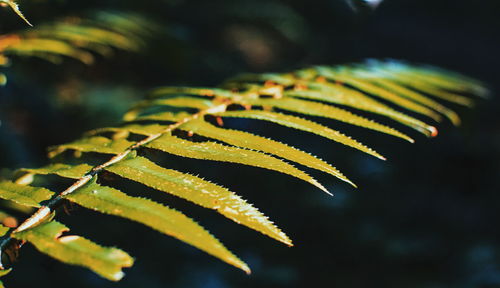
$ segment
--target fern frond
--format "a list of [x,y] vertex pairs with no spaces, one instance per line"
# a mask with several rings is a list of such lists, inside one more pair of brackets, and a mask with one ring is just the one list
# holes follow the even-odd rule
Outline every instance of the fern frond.
[[41,58],[54,63],[60,63],[64,57],[72,58],[86,64],[92,64],[95,58],[93,53],[109,56],[114,48],[129,51],[137,51],[141,49],[144,36],[153,25],[144,20],[139,20],[133,24],[125,21],[126,15],[100,12],[92,19],[69,17],[53,23],[41,25],[31,29],[10,34],[0,36],[0,59],[6,59],[7,56],[28,56]]
[[[382,124],[357,115],[352,109],[379,115],[412,128],[428,136],[436,136],[438,130],[432,125],[399,111],[399,109],[437,121],[448,119],[455,125],[460,124],[457,114],[437,100],[445,98],[454,102],[469,105],[474,101],[466,95],[475,93],[485,97],[488,91],[477,81],[445,71],[426,67],[418,67],[395,61],[383,62],[373,60],[365,64],[334,67],[316,67],[283,74],[244,75],[227,81],[217,88],[165,87],[154,90],[147,98],[136,105],[125,115],[123,125],[92,130],[76,141],[51,148],[49,154],[53,162],[45,167],[19,170],[12,179],[0,182],[0,198],[39,209],[14,230],[5,230],[0,245],[4,251],[13,238],[33,243],[39,250],[65,262],[87,267],[107,278],[116,280],[122,276],[120,268],[130,266],[132,262],[124,252],[113,252],[81,238],[70,236],[63,242],[57,235],[66,228],[52,219],[54,210],[65,200],[98,212],[117,216],[138,222],[196,247],[246,272],[250,271],[246,264],[226,248],[213,236],[189,217],[164,205],[145,198],[131,196],[113,187],[117,180],[103,179],[102,172],[111,173],[122,179],[128,179],[142,185],[186,200],[203,207],[214,210],[232,220],[288,245],[293,243],[280,229],[257,209],[230,190],[196,176],[158,164],[147,151],[152,149],[187,158],[242,164],[272,170],[298,178],[326,191],[314,178],[288,162],[295,163],[327,173],[354,185],[351,181],[332,165],[316,157],[280,141],[224,126],[224,118],[252,119],[264,121],[318,135],[356,149],[380,159],[385,159],[379,153],[337,130],[297,115],[327,118],[372,130],[413,142],[410,136],[391,127],[390,123]],[[42,183],[69,180],[74,183],[62,191],[52,193]],[[69,249],[80,251],[81,257],[73,260],[62,257],[60,253]],[[119,261],[109,261],[112,253],[120,253]],[[84,260],[96,256],[95,263]],[[102,265],[109,265],[109,270],[102,270]],[[95,165],[97,159],[103,164]]]

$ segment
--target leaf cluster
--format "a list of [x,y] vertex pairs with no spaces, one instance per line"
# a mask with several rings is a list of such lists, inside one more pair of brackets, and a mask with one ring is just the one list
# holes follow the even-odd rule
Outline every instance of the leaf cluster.
[[[486,96],[488,92],[481,83],[462,75],[432,67],[410,65],[399,61],[380,61],[372,60],[362,64],[335,66],[318,66],[286,73],[248,74],[229,79],[216,88],[196,87],[159,87],[125,113],[123,125],[97,129],[87,132],[83,137],[72,142],[52,147],[49,152],[50,164],[40,168],[21,169],[0,183],[0,197],[17,205],[36,208],[35,212],[17,227],[3,229],[0,244],[4,258],[16,258],[16,251],[27,242],[35,246],[39,251],[66,263],[87,267],[107,279],[119,281],[124,275],[121,269],[133,265],[133,258],[120,249],[103,247],[79,236],[61,234],[68,231],[67,227],[56,220],[57,209],[68,201],[97,212],[124,218],[140,223],[169,236],[174,237],[249,273],[249,267],[197,222],[183,213],[163,204],[149,199],[148,195],[135,196],[118,188],[116,183],[125,178],[144,186],[184,199],[202,207],[214,210],[229,219],[290,246],[293,241],[261,212],[238,195],[222,186],[186,172],[170,168],[158,159],[164,153],[194,159],[233,163],[263,168],[292,176],[304,181],[329,194],[325,187],[300,167],[306,167],[329,174],[355,186],[343,173],[326,161],[276,139],[272,139],[242,130],[231,129],[224,126],[224,119],[232,118],[262,121],[310,133],[345,145],[380,159],[386,159],[381,154],[333,127],[328,127],[311,119],[326,118],[372,130],[411,142],[414,138],[392,127],[390,122],[398,122],[428,137],[437,136],[437,129],[426,121],[449,121],[457,126],[460,122],[458,115],[441,102],[470,106],[474,103],[470,95]],[[379,123],[358,114],[360,112],[386,117],[388,124]],[[52,189],[69,182],[65,189],[58,190]],[[409,114],[424,116],[425,120],[415,118]],[[2,261],[3,268],[8,269],[8,261]]]

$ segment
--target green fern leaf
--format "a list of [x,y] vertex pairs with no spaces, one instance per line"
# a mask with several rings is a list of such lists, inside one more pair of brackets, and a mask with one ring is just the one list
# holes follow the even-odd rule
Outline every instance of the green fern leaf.
[[[246,132],[216,127],[202,120],[198,119],[186,123],[180,126],[179,129],[202,136],[209,138],[216,139],[231,145],[272,154],[280,157],[329,174],[355,186],[349,179],[334,167],[322,160],[314,156],[295,148],[280,142],[269,139]],[[98,129],[90,131],[91,136],[101,133],[111,132],[116,133],[128,132],[140,135],[151,136],[162,132],[166,127],[156,124],[147,125],[131,124],[120,127],[111,127]]]
[[141,223],[167,235],[177,238],[198,248],[232,265],[250,273],[248,266],[223,246],[217,239],[195,222],[181,213],[177,211],[147,199],[134,197],[129,196],[122,192],[107,186],[102,186],[96,183],[96,177],[80,189],[64,197],[65,198],[84,207],[103,213],[123,217]]
[[456,113],[430,98],[426,97],[419,93],[414,90],[409,89],[400,84],[396,83],[384,78],[377,77],[377,74],[370,74],[364,71],[361,73],[356,73],[356,76],[361,77],[369,81],[374,84],[379,86],[392,92],[422,104],[444,115],[457,127],[460,123],[460,119]]
[[365,111],[385,116],[408,126],[428,136],[434,135],[436,132],[436,128],[421,121],[391,108],[366,96],[361,93],[337,84],[333,84],[312,84],[310,85],[316,89],[301,91],[303,90],[285,92],[286,96],[305,98],[343,105]]
[[340,70],[333,71],[331,68],[319,67],[315,70],[321,75],[332,81],[340,81],[364,92],[381,98],[411,111],[416,112],[429,117],[436,121],[441,121],[441,116],[437,113],[430,109],[382,88],[363,80],[358,77],[354,77]]
[[255,151],[228,146],[212,142],[197,143],[181,139],[174,136],[167,135],[163,135],[155,141],[145,145],[148,147],[160,150],[175,155],[197,159],[211,160],[218,161],[236,163],[263,168],[276,171],[296,177],[305,181],[317,187],[327,193],[330,194],[322,185],[313,178],[304,172],[285,162],[277,158]]
[[484,84],[476,80],[466,76],[458,74],[458,73],[434,67],[426,66],[421,67],[413,65],[409,65],[401,61],[391,61],[387,63],[371,60],[370,67],[380,68],[391,71],[395,74],[405,75],[419,79],[424,82],[428,83],[445,90],[454,91],[463,91],[482,97],[488,96],[489,92],[487,88],[485,88]]
[[285,98],[281,99],[255,99],[242,101],[244,104],[255,105],[266,107],[271,107],[306,115],[322,117],[333,119],[377,131],[395,136],[406,140],[410,142],[414,142],[414,140],[408,136],[400,132],[395,129],[357,115],[343,109],[321,103],[291,98]]
[[145,158],[141,157],[135,157],[120,162],[105,169],[109,171],[125,178],[133,180],[158,190],[163,191],[190,201],[200,206],[216,210],[221,214],[234,221],[260,232],[286,244],[291,246],[291,240],[261,213],[251,205],[232,192],[218,185],[214,184],[195,176],[164,168],[159,166]]
[[[410,87],[414,89],[425,93],[437,98],[458,104],[470,107],[473,105],[473,101],[466,97],[452,93],[448,92],[445,90],[440,89],[440,86],[436,86],[434,81],[434,77],[424,77],[419,73],[415,73],[406,71],[405,69],[385,67],[382,68],[378,67],[375,69],[380,69],[384,72],[389,73],[391,79],[396,82],[401,83]],[[459,89],[458,87],[462,85],[456,82],[452,89]],[[451,83],[450,85],[441,86],[441,88],[450,88]],[[465,91],[469,90],[470,88],[462,86]]]
[[133,264],[133,258],[123,251],[115,248],[109,248],[100,246],[82,237],[73,235],[65,236],[60,236],[65,232],[70,231],[67,227],[60,223],[55,221],[41,224],[34,228],[24,231],[15,233],[11,236],[16,239],[29,242],[35,246],[39,251],[48,255],[65,263],[86,267],[100,275],[110,280],[117,281],[124,277],[124,273],[120,270],[124,267],[131,267]]
[[253,111],[229,111],[216,114],[216,115],[224,117],[245,118],[268,121],[284,126],[304,131],[318,135],[354,148],[376,157],[385,161],[385,158],[372,149],[367,147],[353,139],[339,132],[322,125],[309,120],[294,116],[273,112],[255,110]]
[[192,132],[198,135],[219,140],[235,146],[260,151],[278,156],[285,159],[325,172],[351,184],[355,186],[350,180],[334,167],[322,160],[314,156],[295,148],[280,142],[269,139],[246,132],[229,129],[219,128],[199,119],[182,125],[180,129]]
[[40,207],[39,203],[45,200],[49,200],[54,193],[48,190],[48,189],[17,184],[12,182],[6,181],[0,181],[0,198],[12,201],[19,204],[32,207]]
[[299,71],[293,75],[289,74],[280,75],[276,74],[264,74],[260,75],[248,74],[233,79],[228,81],[223,86],[235,89],[242,86],[248,88],[259,87],[255,85],[241,84],[239,82],[245,83],[249,81],[265,82],[270,81],[277,84],[287,86],[295,86],[294,89],[290,89],[283,91],[283,96],[290,97],[296,97],[323,101],[330,103],[343,105],[370,112],[386,116],[411,127],[429,136],[435,135],[436,131],[435,127],[429,125],[419,120],[399,112],[364,94],[335,82],[327,82],[323,76],[320,77],[318,69],[323,69],[327,73],[332,73],[330,69],[318,67]]
[[54,163],[41,168],[31,169],[20,169],[20,171],[25,172],[30,174],[45,175],[52,174],[67,178],[77,179],[83,176],[91,170],[93,167],[87,164],[71,165],[59,163]]
[[133,143],[123,139],[112,140],[105,137],[95,136],[97,137],[84,138],[80,140],[69,143],[62,145],[56,146],[51,148],[49,152],[49,157],[53,158],[67,150],[74,150],[80,152],[90,152],[110,154],[117,154],[122,152],[129,148]]

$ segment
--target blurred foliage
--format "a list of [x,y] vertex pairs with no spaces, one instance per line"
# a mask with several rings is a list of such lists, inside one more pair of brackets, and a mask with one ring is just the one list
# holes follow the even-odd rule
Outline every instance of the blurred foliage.
[[4,35],[0,39],[0,65],[7,66],[9,62],[8,55],[29,56],[38,57],[56,64],[62,63],[62,56],[73,58],[89,65],[94,62],[94,57],[90,52],[96,53],[103,56],[110,56],[113,52],[112,48],[134,51],[138,51],[145,44],[143,39],[147,35],[153,33],[154,25],[143,18],[133,14],[99,12],[89,19],[71,17],[51,24],[42,25],[26,31]]
[[[142,258],[121,283],[120,287],[164,287],[166,282],[173,287],[299,287],[335,285],[341,287],[496,287],[500,284],[499,236],[496,225],[499,198],[500,128],[498,117],[498,98],[467,112],[455,106],[464,118],[461,130],[446,129],[431,144],[418,136],[416,145],[408,146],[373,136],[373,146],[391,160],[384,165],[318,140],[312,141],[301,136],[291,137],[279,129],[271,131],[258,123],[234,121],[234,125],[268,136],[282,137],[295,146],[309,149],[327,160],[335,158],[338,167],[360,172],[351,176],[361,188],[357,194],[347,187],[319,178],[336,197],[329,200],[298,182],[250,169],[213,166],[208,170],[197,162],[171,161],[181,169],[198,169],[214,181],[223,183],[266,211],[295,239],[296,248],[286,249],[222,221],[217,217],[175,199],[168,199],[168,203],[190,211],[253,267],[253,277],[245,277],[197,252],[129,223],[100,217],[81,209],[63,221],[80,234],[88,222],[93,222],[96,230],[87,236],[102,244],[118,246]],[[181,0],[111,1],[19,0],[22,11],[35,27],[67,17],[81,17],[92,11],[132,11],[154,21],[161,27],[139,54],[116,50],[110,58],[94,54],[95,62],[91,67],[69,59],[57,66],[34,58],[13,57],[12,66],[0,70],[0,82],[9,81],[0,91],[0,167],[14,168],[46,164],[46,147],[75,139],[84,130],[116,124],[123,113],[151,87],[168,84],[212,85],[241,72],[284,71],[313,64],[342,63],[369,57],[394,57],[435,64],[483,79],[498,90],[496,69],[500,64],[497,54],[500,5],[498,1],[433,1],[427,0],[383,1],[373,13],[354,12],[344,1],[255,1],[254,12],[267,3],[277,11],[275,15],[299,31],[293,38],[263,18],[274,13],[267,10],[258,18],[244,17],[234,1],[208,1]],[[60,287],[112,286],[90,273],[39,256],[27,246],[11,277],[17,286],[54,285],[53,273],[57,270]],[[0,34],[10,34],[28,27],[10,9],[0,9]],[[349,127],[352,134],[361,138],[369,133]],[[258,182],[240,178],[242,173],[263,180]],[[8,210],[9,214],[23,219],[24,213]],[[165,256],[177,263],[166,268]],[[234,6],[233,15],[221,11]],[[240,6],[250,10],[251,3],[247,1]],[[133,235],[120,232],[131,229],[138,232]],[[112,238],[101,231],[114,231]],[[263,193],[262,182],[269,186]],[[404,127],[397,127],[411,135]]]

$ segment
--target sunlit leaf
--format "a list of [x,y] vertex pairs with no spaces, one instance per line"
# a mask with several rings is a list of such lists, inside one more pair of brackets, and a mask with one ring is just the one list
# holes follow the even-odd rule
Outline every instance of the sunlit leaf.
[[125,178],[133,180],[158,190],[163,191],[190,201],[200,206],[216,210],[223,215],[236,222],[249,227],[284,243],[291,246],[291,240],[261,213],[255,208],[237,195],[225,188],[207,181],[195,176],[170,169],[163,168],[143,157],[135,157],[120,162],[115,165],[108,167],[107,170]]
[[29,242],[35,246],[39,251],[65,263],[81,266],[88,268],[105,278],[115,281],[120,280],[124,275],[121,268],[133,266],[133,258],[124,251],[114,248],[103,247],[93,242],[82,237],[73,235],[63,236],[63,233],[70,230],[62,224],[55,221],[51,221],[25,231],[15,233],[11,236],[16,239]]
[[145,146],[164,151],[179,156],[198,159],[211,160],[236,163],[263,168],[276,171],[296,177],[305,181],[317,187],[327,193],[329,193],[322,185],[313,178],[304,172],[285,162],[277,158],[255,151],[228,146],[212,142],[197,143],[181,139],[174,136],[164,135],[155,141]]
[[97,184],[94,180],[75,192],[66,196],[67,199],[89,209],[95,210],[103,213],[123,217],[141,223],[167,235],[177,238],[196,247],[241,269],[248,273],[250,272],[248,266],[223,246],[219,241],[203,228],[191,219],[177,211],[147,199],[128,196],[124,193],[113,188]]

